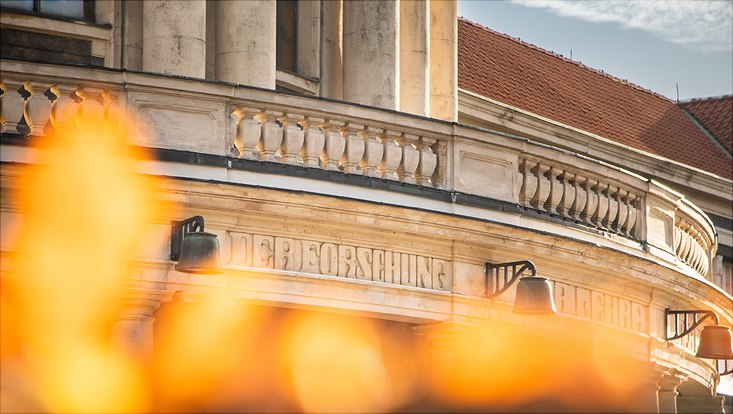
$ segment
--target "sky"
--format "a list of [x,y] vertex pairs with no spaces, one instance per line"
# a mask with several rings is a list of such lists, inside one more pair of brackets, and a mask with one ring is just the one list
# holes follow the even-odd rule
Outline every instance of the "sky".
[[608,0],[604,1],[576,0],[458,0],[458,15],[492,29],[564,56],[588,66],[603,71],[674,100],[680,100],[733,94],[733,0],[664,1],[660,0]]

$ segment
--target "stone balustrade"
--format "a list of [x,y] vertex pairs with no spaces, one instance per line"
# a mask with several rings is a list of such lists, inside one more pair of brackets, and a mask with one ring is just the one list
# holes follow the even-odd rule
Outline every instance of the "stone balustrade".
[[59,116],[66,111],[76,112],[124,110],[136,124],[130,138],[135,145],[208,154],[257,163],[272,163],[368,178],[496,199],[519,207],[519,211],[532,212],[630,241],[667,260],[681,262],[707,278],[717,245],[715,230],[706,215],[679,195],[657,183],[599,161],[515,137],[394,112],[329,100],[279,94],[272,91],[179,78],[119,71],[33,66],[42,73],[28,76],[25,63],[6,62],[0,82],[0,132],[20,137],[46,135],[60,127]]
[[525,208],[635,239],[639,239],[639,226],[640,208],[643,195],[639,190],[615,180],[599,176],[590,171],[584,171],[572,166],[534,157],[525,156],[520,159],[519,174],[521,186],[519,194],[519,203]]
[[717,248],[717,242],[715,233],[710,231],[711,227],[710,222],[706,215],[695,206],[685,199],[680,199],[680,206],[676,211],[675,217],[674,240],[674,251],[677,258],[681,261],[694,269],[702,275],[709,275],[710,270],[714,253]]

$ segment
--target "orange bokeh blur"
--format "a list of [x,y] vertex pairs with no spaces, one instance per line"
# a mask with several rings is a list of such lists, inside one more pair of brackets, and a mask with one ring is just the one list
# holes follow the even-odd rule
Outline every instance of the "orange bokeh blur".
[[134,173],[134,163],[145,155],[127,144],[127,129],[123,115],[88,108],[84,113],[70,113],[58,117],[54,134],[37,139],[31,150],[35,155],[34,164],[23,166],[14,193],[10,195],[23,215],[8,268],[18,277],[3,280],[3,379],[11,378],[15,385],[9,389],[3,386],[3,410],[34,409],[62,412],[138,411],[147,408],[149,398],[140,366],[125,353],[109,352],[109,335],[111,323],[123,302],[121,286],[131,267],[129,259],[141,239],[145,222],[161,212],[162,206],[153,195],[151,179]]

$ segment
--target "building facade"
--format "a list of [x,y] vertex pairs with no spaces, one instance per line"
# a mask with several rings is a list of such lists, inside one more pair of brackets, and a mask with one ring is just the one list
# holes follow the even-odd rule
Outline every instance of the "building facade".
[[[602,98],[593,99],[584,114],[571,97],[590,93],[574,83],[574,92],[563,93],[562,82],[602,75],[524,44],[491,44],[513,41],[457,17],[455,1],[80,1],[2,1],[2,160],[1,180],[3,315],[3,410],[90,411],[411,411],[432,410],[535,411],[724,412],[728,362],[695,357],[701,330],[710,324],[733,325],[731,274],[731,159],[709,151],[701,165],[691,154],[713,142],[670,101],[606,76],[617,103],[633,96],[646,109],[650,98],[667,117],[649,120],[661,130],[644,135],[647,112],[612,112]],[[202,215],[206,231],[218,237],[222,274],[181,273],[171,257],[171,223]],[[548,317],[512,313],[517,287],[486,271],[493,265],[529,260],[550,280],[557,313]],[[550,96],[517,101],[491,88],[515,81],[506,92],[532,91],[523,80],[553,79],[500,54],[515,45],[528,60],[536,53],[578,73],[563,76]],[[87,329],[115,354],[114,365],[85,353]],[[672,340],[673,333],[692,325],[665,310],[709,311],[690,334]],[[642,147],[672,130],[677,153]],[[492,67],[520,70],[493,82]],[[79,389],[98,390],[98,399]],[[98,139],[108,133],[122,141]]]

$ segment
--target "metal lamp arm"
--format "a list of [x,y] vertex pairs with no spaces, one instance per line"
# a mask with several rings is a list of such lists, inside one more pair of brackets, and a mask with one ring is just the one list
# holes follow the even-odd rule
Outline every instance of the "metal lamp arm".
[[171,224],[171,239],[170,260],[177,261],[180,257],[181,247],[184,236],[189,233],[194,232],[204,232],[204,218],[199,215],[180,221],[173,221]]
[[[496,264],[488,263],[485,264],[485,272],[487,279],[487,297],[492,298],[500,295],[519,279],[525,271],[530,270],[532,276],[536,276],[536,266],[530,260],[523,260],[521,261],[509,262]],[[501,276],[503,273],[503,285]]]
[[[667,336],[665,340],[672,340],[681,338],[689,334],[709,317],[713,318],[715,325],[719,323],[717,314],[712,311],[706,310],[672,310],[668,308],[665,311],[665,335],[669,335],[669,317],[672,316],[674,321],[675,334],[672,336]],[[682,332],[679,332],[680,323],[679,321],[681,315],[683,318],[683,328]],[[691,315],[693,316],[692,321],[687,318]],[[701,314],[703,317],[698,318]]]

